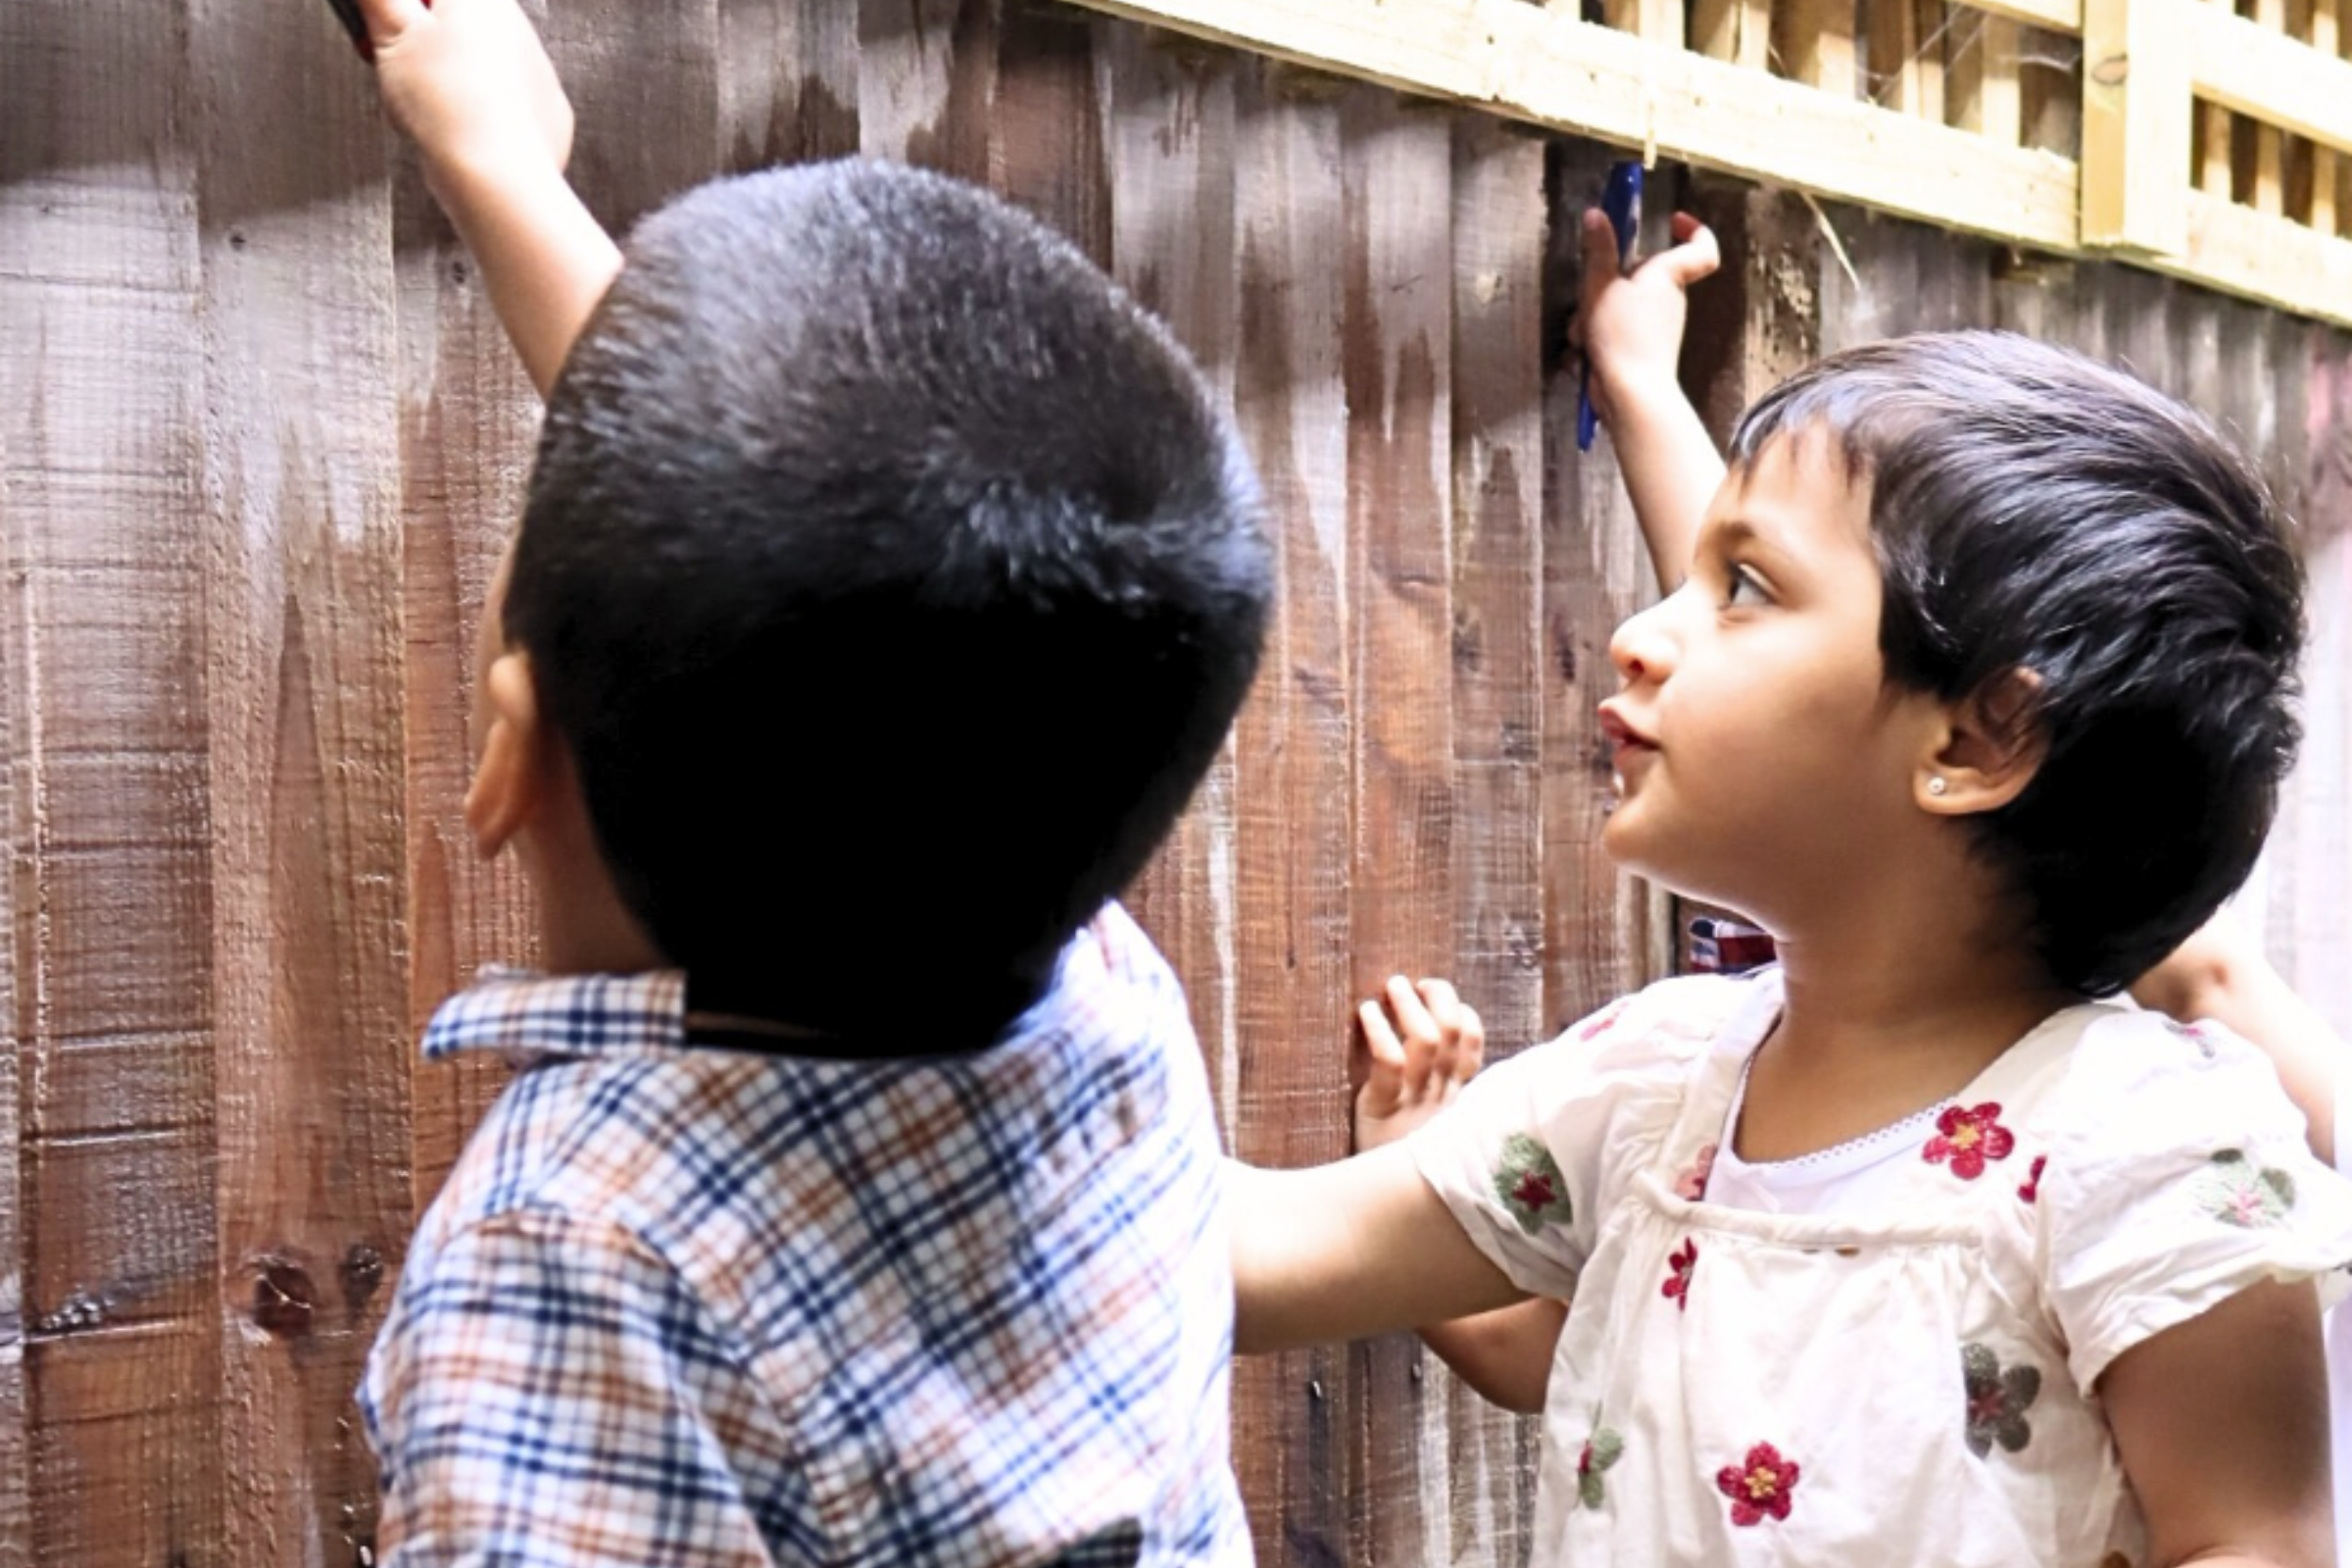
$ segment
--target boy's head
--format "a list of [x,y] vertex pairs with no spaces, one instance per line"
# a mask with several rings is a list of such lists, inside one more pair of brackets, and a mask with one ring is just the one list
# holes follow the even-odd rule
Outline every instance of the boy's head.
[[667,959],[687,969],[694,1004],[860,1036],[879,1054],[976,1047],[1035,996],[1067,935],[1142,868],[1216,752],[1254,673],[1271,594],[1271,559],[1250,465],[1184,353],[1158,324],[1067,244],[1022,214],[968,186],[898,166],[856,162],[779,171],[706,185],[646,220],[553,395],[502,608],[504,640],[526,654],[540,710],[567,751],[596,843],[621,900]]
[[1888,685],[1950,702],[1971,699],[2039,759],[2027,785],[2004,805],[1970,819],[1977,847],[2023,897],[2039,954],[2059,983],[2098,996],[2124,987],[2172,950],[2243,881],[2260,851],[2299,734],[2293,708],[2302,636],[2301,574],[2281,517],[2260,477],[2199,416],[2129,376],[2069,352],[2001,332],[1959,332],[1884,341],[1829,357],[1775,389],[1743,416],[1730,458],[1742,470],[1777,441],[1824,433],[1868,497],[1869,523],[1884,586],[1879,640]]

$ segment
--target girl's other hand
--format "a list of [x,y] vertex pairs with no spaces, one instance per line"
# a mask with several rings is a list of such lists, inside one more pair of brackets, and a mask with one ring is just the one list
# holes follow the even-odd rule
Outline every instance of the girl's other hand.
[[1401,1140],[1450,1102],[1483,1063],[1484,1027],[1475,1010],[1460,1000],[1453,987],[1443,979],[1424,979],[1416,985],[1399,974],[1389,981],[1382,998],[1362,1002],[1358,1014],[1368,1066],[1354,1102],[1354,1140],[1359,1152]]

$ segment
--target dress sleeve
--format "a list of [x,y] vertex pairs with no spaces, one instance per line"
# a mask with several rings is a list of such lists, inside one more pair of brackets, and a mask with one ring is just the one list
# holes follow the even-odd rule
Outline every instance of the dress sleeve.
[[744,1568],[774,1563],[745,1490],[757,1478],[765,1513],[790,1492],[781,1429],[671,1268],[625,1232],[552,1215],[508,1213],[453,1237],[402,1290],[370,1369],[366,1400],[382,1475],[381,1560],[390,1568],[632,1568],[654,1563],[689,1568]]
[[1595,1243],[1599,1220],[1623,1181],[1652,1154],[1673,1121],[1697,1057],[1712,1040],[1739,983],[1716,976],[1666,982],[1614,1004],[1549,1040],[1481,1073],[1450,1106],[1408,1140],[1421,1174],[1481,1251],[1523,1291],[1554,1298],[1569,1296]]
[[2091,1094],[2078,1094],[2074,1128],[2054,1143],[2038,1186],[2039,1244],[2050,1304],[2069,1346],[2070,1369],[2085,1391],[2122,1352],[2265,1280],[2322,1280],[2324,1302],[2342,1293],[2344,1265],[2352,1262],[2352,1185],[2310,1153],[2303,1119],[2283,1094],[2266,1057],[2215,1023],[2183,1027],[2150,1013],[2119,1013],[2094,1025],[2084,1038]]

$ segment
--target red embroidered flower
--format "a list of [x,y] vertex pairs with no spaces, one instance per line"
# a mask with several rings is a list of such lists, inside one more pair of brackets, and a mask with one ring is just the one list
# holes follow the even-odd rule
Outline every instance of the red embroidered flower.
[[1775,1446],[1765,1442],[1752,1446],[1741,1464],[1723,1467],[1717,1478],[1718,1490],[1731,1500],[1731,1516],[1735,1526],[1754,1526],[1766,1518],[1785,1520],[1790,1512],[1792,1491],[1799,1481],[1799,1467],[1795,1462],[1784,1459]]
[[2030,1204],[2037,1200],[2038,1183],[2047,1164],[2047,1155],[2038,1155],[2032,1163],[2028,1181],[2018,1188],[2019,1198]]
[[1964,1180],[1975,1180],[1984,1173],[1987,1160],[2005,1159],[2016,1146],[2013,1134],[1996,1121],[2002,1107],[1998,1102],[1985,1102],[1971,1108],[1950,1105],[1937,1119],[1938,1134],[1928,1142],[1922,1153],[1929,1163],[1941,1163],[1948,1159],[1953,1174]]
[[1687,1239],[1682,1249],[1671,1253],[1669,1258],[1670,1272],[1662,1287],[1662,1296],[1676,1301],[1679,1309],[1687,1310],[1689,1290],[1697,1254],[1695,1239]]
[[1574,1038],[1577,1043],[1586,1043],[1595,1038],[1609,1028],[1626,1008],[1631,999],[1621,998],[1589,1018],[1575,1031]]
[[1557,1197],[1552,1177],[1543,1170],[1530,1170],[1520,1174],[1511,1192],[1511,1201],[1530,1209],[1543,1209],[1553,1203]]
[[1692,1163],[1678,1176],[1675,1186],[1677,1196],[1693,1202],[1702,1201],[1719,1147],[1712,1142],[1700,1148]]

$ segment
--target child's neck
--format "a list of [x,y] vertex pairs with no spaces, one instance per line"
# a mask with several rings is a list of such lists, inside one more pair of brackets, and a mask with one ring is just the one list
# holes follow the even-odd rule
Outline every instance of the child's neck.
[[1782,1018],[1754,1061],[1735,1145],[1739,1156],[1753,1163],[1794,1158],[1873,1132],[1956,1095],[2009,1048],[2052,1013],[2080,999],[2055,986],[2029,946],[2016,938],[1975,943],[1960,929],[1924,934],[1861,926],[1781,943],[1788,998]]

